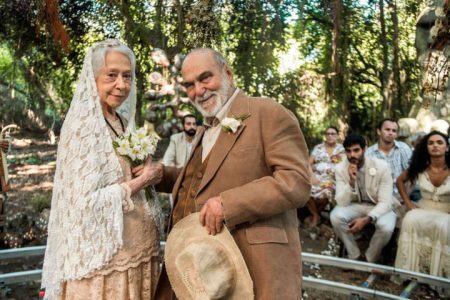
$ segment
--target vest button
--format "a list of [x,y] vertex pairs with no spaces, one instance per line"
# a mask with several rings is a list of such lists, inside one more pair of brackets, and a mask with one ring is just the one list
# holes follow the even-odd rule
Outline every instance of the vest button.
[[203,177],[203,174],[200,172],[197,173],[197,178],[200,179]]
[[191,190],[190,193],[190,195],[193,199],[196,195],[196,191],[195,190]]

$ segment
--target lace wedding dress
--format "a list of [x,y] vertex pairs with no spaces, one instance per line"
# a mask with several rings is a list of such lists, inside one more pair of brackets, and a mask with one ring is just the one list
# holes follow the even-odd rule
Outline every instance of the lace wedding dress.
[[410,270],[448,278],[450,277],[450,175],[439,187],[435,187],[429,179],[426,172],[418,175],[418,182],[421,192],[422,198],[418,203],[419,208],[409,211],[403,220],[395,264],[396,268],[406,269]]
[[[145,193],[141,192],[130,198],[130,193],[125,185],[126,194],[123,204],[124,217],[123,224],[123,245],[108,264],[101,269],[90,274],[83,279],[70,281],[63,284],[62,300],[83,299],[128,299],[151,299],[155,289],[159,272],[159,263],[158,259],[159,249],[159,236],[156,224],[150,213],[148,204],[145,200]],[[123,181],[132,179],[130,162],[122,156],[118,156],[124,176]],[[118,134],[122,133],[121,125],[119,120],[108,120]],[[115,138],[114,133],[110,128],[111,136]]]
[[[92,63],[92,53],[100,47],[115,47],[123,45],[118,40],[107,40],[96,44],[88,49],[73,98],[62,128],[58,148],[46,252],[44,261],[42,281],[46,299],[150,299],[158,268],[156,260],[159,250],[159,237],[155,221],[160,211],[154,201],[147,205],[144,192],[137,193],[132,197],[128,186],[123,182],[131,179],[131,169],[126,159],[117,155],[112,145],[113,136],[104,118],[97,90]],[[133,130],[136,101],[135,84],[133,80],[129,96],[117,110],[128,123],[126,130]],[[122,125],[110,120],[117,133],[123,131]],[[130,57],[134,76],[135,62],[134,57]]]

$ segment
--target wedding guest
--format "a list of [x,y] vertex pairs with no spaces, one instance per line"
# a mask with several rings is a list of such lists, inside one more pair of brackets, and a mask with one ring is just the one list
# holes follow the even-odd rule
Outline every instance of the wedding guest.
[[119,155],[113,148],[112,141],[125,132],[133,130],[136,105],[135,74],[135,56],[127,46],[116,40],[106,40],[93,45],[88,49],[73,98],[62,129],[58,148],[56,174],[55,174],[46,252],[43,269],[42,285],[47,299],[151,299],[159,269],[159,236],[156,221],[160,212],[155,204],[148,205],[143,188],[158,183],[162,175],[162,169],[152,164],[150,157],[143,166],[132,169],[127,158]]
[[[438,276],[450,278],[450,161],[448,136],[438,131],[432,131],[423,138],[419,144],[415,147],[409,168],[397,178],[397,186],[408,211],[403,219],[395,263],[395,267]],[[422,197],[416,204],[409,197],[405,184],[408,182],[412,184],[417,183],[420,189]]]
[[[343,144],[347,158],[336,166],[336,194],[335,198],[337,205],[332,211],[330,217],[333,228],[347,250],[349,258],[373,263],[377,262],[384,247],[390,240],[396,224],[396,216],[393,210],[393,205],[396,201],[392,193],[392,179],[389,167],[385,161],[375,158],[363,156],[366,149],[366,140],[360,135],[351,134],[347,136]],[[375,231],[370,241],[367,251],[363,254],[356,243],[354,235],[370,223],[374,223]]]
[[329,126],[325,131],[325,140],[323,143],[316,145],[311,153],[309,160],[312,175],[311,178],[311,198],[306,205],[311,213],[311,218],[307,221],[311,227],[316,226],[320,220],[320,212],[333,200],[335,189],[335,165],[342,161],[343,156],[345,156],[342,144],[337,143],[338,137],[338,129],[333,126]]
[[369,157],[374,157],[385,161],[389,164],[393,181],[393,194],[398,200],[400,197],[395,182],[398,176],[408,167],[412,152],[410,147],[405,143],[397,140],[399,126],[396,119],[386,118],[379,122],[377,129],[377,133],[379,137],[378,142],[368,148],[365,155]]
[[178,168],[182,168],[186,163],[192,148],[197,128],[197,121],[195,116],[191,114],[186,114],[188,115],[183,116],[182,121],[183,131],[179,133],[175,134],[170,137],[170,143],[164,155],[163,160],[163,164],[166,166],[175,166]]

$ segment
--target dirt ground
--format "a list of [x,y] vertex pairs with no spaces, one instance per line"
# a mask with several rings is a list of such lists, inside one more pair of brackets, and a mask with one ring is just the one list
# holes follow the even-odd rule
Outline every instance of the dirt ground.
[[[12,191],[8,193],[8,198],[5,204],[5,214],[15,220],[11,223],[17,227],[27,227],[31,228],[4,228],[0,241],[0,249],[8,248],[15,244],[22,247],[45,244],[45,222],[48,217],[48,208],[51,197],[52,183],[56,160],[56,146],[50,144],[43,138],[16,136],[7,160],[10,162],[11,184]],[[301,225],[299,231],[304,252],[335,256],[338,255],[338,250],[332,230],[326,222],[319,227],[308,229]],[[346,272],[341,269],[304,263],[302,275],[360,286],[370,274],[356,271]],[[31,282],[6,286],[0,284],[0,299],[38,299],[39,282]],[[42,268],[43,256],[25,259],[0,261],[0,273],[4,273]],[[387,278],[382,278],[377,280],[371,288],[399,295],[405,287],[394,283]],[[348,299],[348,297],[327,291],[328,292],[306,288],[303,299]],[[425,286],[421,286],[413,293],[413,299],[442,299],[432,290]]]

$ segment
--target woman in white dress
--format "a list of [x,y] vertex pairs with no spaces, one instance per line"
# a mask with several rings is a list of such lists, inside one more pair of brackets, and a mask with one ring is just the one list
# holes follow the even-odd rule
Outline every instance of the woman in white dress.
[[106,299],[125,300],[152,299],[159,270],[159,235],[157,227],[160,210],[156,201],[147,203],[143,189],[160,181],[163,171],[148,159],[145,164],[132,169],[129,161],[114,150],[112,141],[125,132],[133,130],[136,103],[135,82],[135,58],[133,52],[124,44],[116,40],[107,40],[96,44],[88,49],[75,93],[63,125],[59,142],[49,225],[49,232],[43,270],[42,285],[45,289],[45,298],[67,300]]
[[[409,168],[398,177],[397,186],[408,212],[403,219],[396,258],[395,267],[442,277],[450,278],[450,162],[448,137],[441,132],[433,131],[424,137],[414,150]],[[422,198],[416,205],[410,200],[405,185],[408,181],[412,183],[417,182],[421,192]]]

